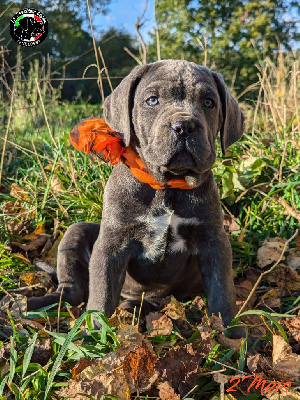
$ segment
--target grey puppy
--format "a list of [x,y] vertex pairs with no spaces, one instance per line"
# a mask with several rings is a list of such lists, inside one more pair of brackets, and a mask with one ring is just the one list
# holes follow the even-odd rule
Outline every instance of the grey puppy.
[[236,299],[232,273],[232,262],[231,247],[223,226],[223,217],[216,184],[211,170],[216,158],[215,141],[220,130],[222,153],[242,136],[244,127],[244,117],[237,103],[230,94],[220,74],[191,62],[176,60],[165,60],[135,68],[119,85],[104,102],[104,119],[114,130],[123,134],[125,143],[136,151],[156,180],[165,184],[173,178],[183,179],[194,188],[189,190],[172,188],[157,190],[135,178],[123,162],[116,165],[105,187],[102,218],[101,224],[79,222],[69,227],[59,246],[57,272],[59,284],[57,292],[41,298],[29,298],[28,309],[33,309],[57,301],[63,287],[63,298],[75,306],[87,300],[87,310],[103,310],[109,317],[118,305],[121,296],[125,299],[123,306],[129,309],[140,304],[142,292],[146,292],[144,307],[146,312],[156,308],[162,298],[171,294],[180,299],[203,292],[208,296],[209,314],[221,314],[225,325],[229,324],[236,312]]

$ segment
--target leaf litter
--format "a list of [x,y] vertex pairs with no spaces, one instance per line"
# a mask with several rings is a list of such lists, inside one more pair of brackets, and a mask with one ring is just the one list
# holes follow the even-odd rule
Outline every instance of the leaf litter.
[[[184,305],[172,296],[164,299],[159,310],[148,314],[138,327],[133,324],[136,320],[132,314],[118,307],[109,322],[121,346],[99,358],[81,357],[71,365],[72,378],[68,382],[68,386],[60,391],[60,396],[67,396],[71,399],[85,399],[84,394],[100,399],[102,395],[108,394],[127,400],[132,395],[149,395],[165,400],[176,400],[193,396],[201,386],[201,379],[208,379],[205,374],[212,374],[210,379],[217,377],[211,393],[228,389],[230,378],[241,376],[238,366],[244,344],[243,340],[228,337],[222,322],[218,316],[207,317],[205,301],[199,296]],[[265,393],[265,399],[272,400],[299,398],[300,376],[300,313],[296,303],[294,308],[299,315],[276,319],[287,334],[288,343],[270,320],[262,315],[247,314],[241,317],[238,322],[247,324],[250,336],[258,341],[254,349],[250,349],[244,356],[246,372],[270,381],[285,379],[291,381],[294,387],[286,392],[282,390],[277,393]],[[29,330],[24,328],[26,324],[39,330],[39,337],[35,343],[31,361],[45,366],[53,354],[53,346],[54,338],[48,335],[44,329],[51,320],[53,330],[57,327],[55,318],[43,322],[38,317],[26,318],[26,296],[41,295],[56,288],[48,273],[33,269],[19,275],[19,288],[29,288],[25,295],[10,293],[3,297],[0,303],[0,319],[8,329],[1,329],[7,336],[11,335],[14,329],[21,334],[29,336]],[[239,308],[246,302],[246,311],[258,307],[266,312],[280,312],[284,297],[293,296],[297,299],[300,289],[299,264],[300,242],[298,237],[296,246],[287,250],[281,262],[274,271],[264,277],[257,290],[251,298],[247,298],[260,274],[258,269],[250,267],[245,275],[236,278],[237,304]],[[28,260],[37,257],[55,267],[57,250],[62,234],[48,235],[42,225],[30,233],[23,234],[24,230],[21,226],[18,242],[10,243],[12,251]],[[277,261],[283,249],[285,239],[279,238],[265,240],[257,255],[257,265],[264,270]],[[0,348],[0,371],[3,378],[9,371],[10,344],[7,343]],[[69,317],[60,317],[60,323],[68,327],[72,326],[80,314],[80,307],[69,308]],[[233,395],[227,392],[224,399],[236,399],[241,395],[250,395],[244,382]],[[221,359],[226,352],[233,352],[230,359]],[[16,196],[26,196],[27,194],[16,188]],[[229,220],[229,231],[238,228]],[[14,328],[12,328],[10,316],[14,319]],[[227,370],[226,375],[215,372]],[[250,392],[257,393],[254,386]],[[80,347],[82,342],[75,344]],[[60,367],[67,368],[67,364]]]

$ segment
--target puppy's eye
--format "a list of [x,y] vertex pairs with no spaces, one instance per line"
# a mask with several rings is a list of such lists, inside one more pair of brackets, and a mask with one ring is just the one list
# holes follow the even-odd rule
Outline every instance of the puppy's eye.
[[158,97],[154,96],[149,97],[146,101],[146,103],[150,106],[154,106],[159,104],[159,102]]
[[204,106],[208,108],[213,108],[214,106],[214,101],[208,98],[204,100]]

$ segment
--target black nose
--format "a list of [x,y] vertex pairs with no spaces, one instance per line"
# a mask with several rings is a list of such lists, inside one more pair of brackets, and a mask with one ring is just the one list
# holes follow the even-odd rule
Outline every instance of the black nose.
[[172,130],[178,134],[184,135],[187,134],[192,133],[195,129],[195,123],[192,121],[176,121],[171,127]]

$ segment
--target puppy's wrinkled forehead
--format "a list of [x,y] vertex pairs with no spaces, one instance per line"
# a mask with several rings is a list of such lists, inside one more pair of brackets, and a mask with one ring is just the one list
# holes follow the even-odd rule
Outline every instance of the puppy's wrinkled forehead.
[[204,67],[199,66],[190,62],[175,60],[165,62],[155,63],[141,81],[138,88],[138,92],[156,92],[159,94],[166,93],[182,100],[183,100],[190,94],[196,91],[200,91],[213,94],[218,95],[218,90],[214,79],[209,69]]

